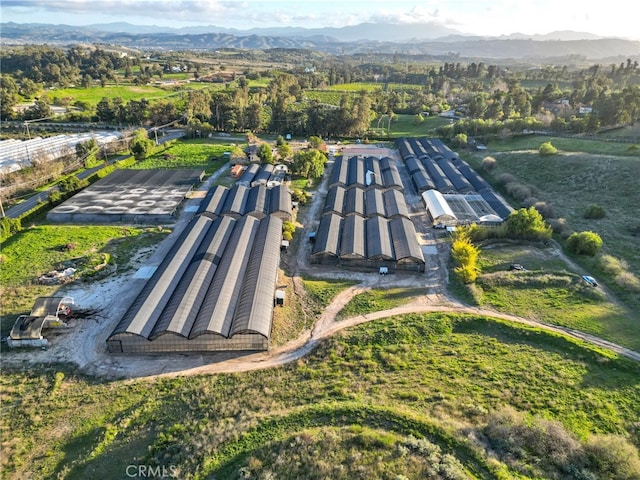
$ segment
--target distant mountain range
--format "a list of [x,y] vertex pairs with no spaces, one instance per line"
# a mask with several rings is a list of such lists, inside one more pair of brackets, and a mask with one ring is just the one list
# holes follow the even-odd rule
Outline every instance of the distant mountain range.
[[386,24],[366,23],[338,28],[312,28],[276,27],[241,30],[212,26],[180,28],[132,25],[127,23],[114,23],[79,26],[42,24],[19,24],[10,22],[0,24],[0,41],[4,44],[35,44],[42,43],[64,45],[78,43],[99,43],[146,49],[173,49],[177,50],[235,48],[249,49],[302,48],[336,54],[375,53],[399,53],[486,59],[541,59],[559,57],[577,57],[592,60],[640,57],[640,42],[626,39],[601,37],[584,32],[560,31],[542,35],[515,34],[497,37],[477,37],[435,24]]

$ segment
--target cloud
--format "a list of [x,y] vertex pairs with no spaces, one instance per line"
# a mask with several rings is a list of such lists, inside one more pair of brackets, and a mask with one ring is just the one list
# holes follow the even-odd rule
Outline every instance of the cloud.
[[177,19],[197,23],[201,23],[209,17],[215,18],[245,10],[248,6],[247,2],[204,0],[101,0],[97,2],[93,0],[2,0],[3,8],[31,11],[43,11],[55,13],[65,13],[73,15],[95,14],[98,6],[101,14],[112,16],[134,16]]

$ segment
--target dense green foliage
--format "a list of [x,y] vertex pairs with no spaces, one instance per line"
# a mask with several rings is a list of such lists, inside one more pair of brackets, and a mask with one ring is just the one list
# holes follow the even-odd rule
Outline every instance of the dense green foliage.
[[551,142],[545,142],[540,145],[539,150],[540,155],[547,156],[551,155],[555,155],[558,151],[556,147],[553,146]]
[[574,232],[567,238],[566,243],[567,249],[571,252],[580,255],[595,256],[601,249],[603,245],[602,238],[597,233],[589,231],[585,231],[583,232]]

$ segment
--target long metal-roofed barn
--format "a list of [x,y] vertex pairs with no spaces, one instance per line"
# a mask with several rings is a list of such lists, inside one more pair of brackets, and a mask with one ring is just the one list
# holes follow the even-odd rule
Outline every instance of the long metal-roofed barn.
[[374,157],[352,157],[347,159],[343,157],[335,162],[331,176],[330,184],[311,254],[311,263],[361,268],[385,268],[423,271],[425,262],[403,193],[404,189],[396,166],[393,160],[387,157],[379,160]]
[[365,189],[374,188],[391,188],[403,191],[402,181],[396,165],[390,158],[386,157],[379,159],[376,157],[367,157],[355,156],[349,157],[341,156],[336,159],[333,166],[329,183],[329,187],[340,186],[346,188],[352,188],[357,187]]
[[[439,139],[422,137],[423,138],[399,138],[396,143],[416,190],[422,195],[425,207],[429,212],[434,223],[453,225],[476,223],[491,225],[500,223],[506,219],[513,210],[505,200],[491,188],[485,180],[463,160]],[[441,195],[434,195],[436,191]]]
[[232,350],[247,351],[268,349],[279,260],[282,222],[278,217],[271,215],[261,219],[248,215],[236,220],[231,216],[223,216],[213,219],[205,215],[198,215],[191,221],[118,324],[106,342],[111,353],[152,353],[228,351]]
[[239,218],[245,215],[250,215],[260,218],[270,215],[274,215],[285,221],[292,221],[292,208],[291,193],[286,185],[279,185],[269,189],[265,184],[259,184],[250,188],[236,184],[232,189],[220,185],[215,186],[209,191],[201,203],[197,213],[204,214],[212,218],[222,215],[228,215]]

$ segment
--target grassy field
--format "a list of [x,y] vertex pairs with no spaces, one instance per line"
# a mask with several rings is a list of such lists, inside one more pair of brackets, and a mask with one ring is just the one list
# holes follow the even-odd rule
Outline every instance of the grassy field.
[[121,272],[125,268],[134,251],[156,243],[167,235],[167,230],[160,232],[156,229],[150,229],[116,226],[73,226],[39,225],[22,231],[8,239],[2,246],[0,276],[0,303],[2,315],[2,334],[8,333],[17,315],[29,312],[34,300],[39,296],[52,294],[57,288],[38,285],[36,280],[39,276],[52,270],[71,266],[79,270],[78,276],[88,279],[92,274],[91,269],[106,259],[112,265],[117,265]]
[[543,136],[537,135],[530,135],[526,136],[514,137],[507,140],[494,140],[488,145],[490,152],[503,152],[508,153],[513,151],[530,150],[537,152],[541,143],[546,142],[550,142],[563,153],[576,153],[604,155],[627,156],[640,158],[640,153],[634,148],[632,144],[611,142],[596,139],[599,137],[592,137],[588,139],[556,137]]
[[[443,478],[564,478],[569,467],[583,478],[636,478],[640,473],[637,451],[630,443],[640,444],[636,422],[640,411],[639,365],[559,336],[505,322],[471,316],[438,314],[405,316],[360,326],[327,340],[308,357],[280,368],[237,374],[120,381],[103,381],[85,377],[64,366],[45,365],[27,370],[2,370],[3,478],[127,478],[127,466],[163,466],[182,479],[229,478]],[[615,455],[628,452],[629,457],[615,461]]]
[[[422,123],[417,123],[415,115],[395,115],[391,123],[390,136],[394,138],[403,137],[435,136],[435,129],[441,126],[449,123],[449,120],[439,117],[425,117]],[[370,127],[371,131],[376,132],[380,135],[388,135],[388,116],[383,115],[381,120],[375,119],[372,122]]]
[[372,83],[363,83],[355,82],[353,83],[339,84],[328,87],[328,90],[334,91],[347,92],[353,92],[368,91],[370,92],[378,90],[382,90],[384,84]]
[[393,288],[391,289],[372,289],[357,295],[341,310],[337,318],[342,319],[348,318],[378,311],[388,310],[410,302],[411,300],[424,294],[424,288]]
[[224,160],[220,159],[224,153],[232,150],[234,145],[227,143],[222,143],[206,139],[192,139],[190,140],[180,141],[160,153],[153,155],[142,161],[137,163],[133,168],[138,169],[157,169],[176,168],[203,169],[208,174],[212,174],[224,164]]
[[[570,139],[544,139],[561,149],[558,155],[540,157],[536,150],[542,137],[516,139],[498,150],[495,143],[490,145],[490,151],[481,155],[476,154],[467,158],[478,169],[484,156],[491,155],[497,159],[497,168],[485,177],[495,185],[502,174],[509,173],[531,190],[531,197],[551,205],[557,217],[563,219],[566,224],[564,236],[573,231],[593,231],[598,233],[604,241],[603,254],[612,256],[626,264],[626,268],[622,275],[611,275],[602,266],[602,257],[573,257],[576,261],[606,282],[608,286],[636,312],[640,311],[640,295],[636,285],[640,276],[640,252],[638,248],[640,225],[637,214],[640,203],[640,191],[637,186],[640,175],[640,156],[630,154],[628,144]],[[604,207],[606,217],[597,220],[584,218],[584,212],[592,203]]]
[[[119,97],[123,99],[125,103],[131,100],[139,100],[143,98],[150,100],[154,100],[178,95],[187,90],[210,88],[216,89],[211,84],[201,83],[190,83],[190,84],[178,87],[165,87],[163,88],[150,85],[144,85],[108,84],[104,87],[97,86],[86,88],[80,87],[58,88],[44,92],[51,98],[68,99],[72,103],[78,101],[85,102],[90,105],[94,106],[105,97],[112,99]],[[168,76],[163,80],[178,80],[181,78],[172,78]]]
[[[566,264],[546,250],[530,246],[502,246],[498,248],[482,248],[481,253],[480,265],[482,272],[477,281],[474,291],[475,300],[479,305],[496,309],[496,310],[542,321],[547,323],[565,326],[593,334],[636,350],[640,350],[640,315],[633,313],[627,309],[608,301],[600,289],[588,286],[577,273],[568,270]],[[519,263],[526,267],[526,271],[509,271],[510,263]]]

